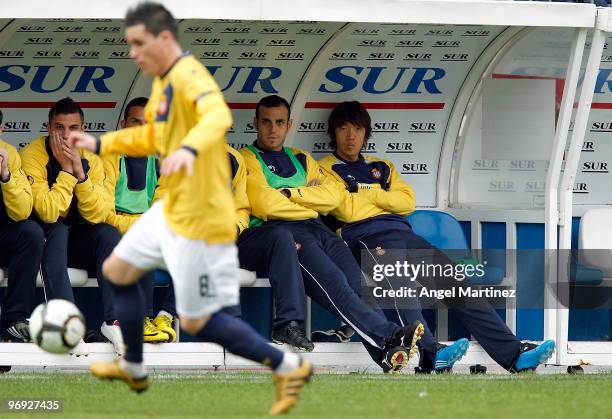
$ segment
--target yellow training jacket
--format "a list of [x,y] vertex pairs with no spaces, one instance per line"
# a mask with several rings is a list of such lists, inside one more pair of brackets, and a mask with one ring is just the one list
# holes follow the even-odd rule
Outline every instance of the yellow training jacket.
[[[347,223],[352,223],[383,214],[394,214],[405,216],[413,212],[415,208],[414,190],[402,179],[391,162],[373,157],[365,156],[365,162],[374,162],[378,164],[387,166],[383,173],[388,173],[385,179],[373,179],[369,182],[360,183],[357,192],[347,193],[341,203],[331,214],[340,221]],[[339,173],[344,162],[333,155],[329,155],[319,161],[321,168],[327,175],[345,188],[347,187],[347,182]],[[386,184],[386,189],[381,188],[381,183]],[[350,170],[343,170],[344,174],[350,173]]]
[[9,159],[8,163],[10,174],[10,178],[6,183],[0,182],[3,203],[8,217],[14,221],[21,221],[26,219],[31,215],[33,199],[32,196],[32,191],[21,165],[21,160],[17,151],[12,145],[0,140],[0,148],[7,150]]
[[[120,175],[120,166],[119,168],[120,155],[116,154],[112,154],[102,157],[102,161],[105,174],[104,184],[108,193],[114,200],[115,196],[115,188]],[[123,236],[129,229],[138,219],[142,214],[117,213],[114,204],[109,212],[105,222],[115,227]],[[153,202],[157,201],[160,197],[162,193],[162,188],[158,180],[158,185],[155,190]]]
[[230,165],[232,173],[232,187],[234,195],[234,199],[239,235],[244,229],[248,228],[251,210],[247,193],[247,172],[244,159],[240,153],[227,144],[226,149],[230,156]]
[[169,227],[176,233],[192,240],[204,240],[210,243],[229,243],[236,239],[236,216],[230,185],[230,169],[225,143],[225,136],[232,123],[231,114],[216,83],[204,66],[191,55],[183,55],[165,75],[154,79],[151,94],[145,108],[146,124],[105,134],[101,137],[100,154],[123,154],[137,158],[159,153],[161,160],[184,145],[198,152],[191,177],[184,170],[165,179],[167,189],[164,194],[163,203],[164,211]]
[[334,210],[340,203],[344,195],[348,194],[340,185],[326,177],[320,169],[318,164],[307,152],[294,148],[290,148],[296,156],[300,154],[304,155],[306,159],[306,172],[308,185],[315,179],[320,183],[316,186],[308,186],[297,188],[290,188],[291,197],[287,198],[281,192],[270,187],[262,170],[260,162],[252,151],[244,147],[240,152],[245,160],[248,174],[247,181],[247,193],[251,207],[252,214],[264,221],[271,220],[281,220],[292,221],[318,218],[319,214],[326,215]]
[[20,151],[24,170],[32,187],[34,213],[45,223],[52,223],[57,222],[59,217],[67,217],[72,200],[76,196],[78,203],[77,207],[80,215],[87,223],[96,224],[104,222],[114,200],[107,193],[104,187],[104,173],[101,161],[97,155],[81,149],[81,157],[89,161],[89,169],[86,173],[87,179],[79,184],[77,178],[66,172],[60,171],[55,183],[49,188],[47,166],[49,159],[45,144],[45,135],[33,141]]

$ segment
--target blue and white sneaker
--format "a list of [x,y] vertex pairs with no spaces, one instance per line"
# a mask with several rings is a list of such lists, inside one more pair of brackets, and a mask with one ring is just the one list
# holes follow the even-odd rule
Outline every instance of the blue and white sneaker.
[[466,353],[469,347],[469,342],[467,338],[463,338],[458,340],[451,345],[447,346],[437,351],[434,363],[434,371],[439,372],[449,371],[453,367],[454,363],[461,359]]
[[521,345],[521,353],[514,366],[514,370],[518,372],[530,370],[534,370],[541,364],[551,358],[555,350],[555,340],[547,340],[538,345],[528,342],[523,342]]

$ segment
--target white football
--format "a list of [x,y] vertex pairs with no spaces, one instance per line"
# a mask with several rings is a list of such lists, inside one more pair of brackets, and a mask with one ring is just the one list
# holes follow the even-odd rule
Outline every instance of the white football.
[[51,353],[66,353],[72,348],[76,346],[84,336],[85,332],[85,324],[83,315],[80,311],[72,302],[61,299],[55,299],[38,305],[31,314],[29,324],[30,336],[35,343],[44,350]]

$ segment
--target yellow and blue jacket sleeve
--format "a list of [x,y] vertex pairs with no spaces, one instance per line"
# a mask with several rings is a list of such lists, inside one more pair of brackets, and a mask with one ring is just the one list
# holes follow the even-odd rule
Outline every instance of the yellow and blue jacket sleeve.
[[44,144],[44,137],[40,137],[21,150],[21,156],[23,169],[28,178],[32,190],[33,202],[33,211],[42,222],[49,223],[57,222],[60,216],[66,216],[73,197],[73,192],[78,179],[68,172],[61,171],[52,187],[48,185],[46,164],[47,165],[49,159]]
[[238,230],[240,233],[249,227],[249,223],[251,210],[247,192],[247,171],[243,157],[238,153],[234,154],[238,161],[238,168],[236,173],[232,180],[232,184],[236,209]]
[[92,153],[87,152],[83,152],[83,157],[87,159],[89,163],[89,167],[86,180],[75,185],[74,190],[77,200],[77,208],[82,218],[86,221],[92,224],[104,223],[110,209],[114,204],[114,196],[109,196],[105,188],[104,181],[104,171],[100,158]]
[[186,77],[183,79],[187,85],[183,89],[186,93],[186,99],[195,105],[197,122],[189,131],[180,144],[189,147],[195,150],[199,153],[204,152],[208,145],[225,138],[226,133],[232,124],[232,119],[230,110],[224,99],[222,94],[214,80],[208,71],[203,66],[193,70],[202,73],[191,77]]
[[4,148],[8,152],[9,160],[8,164],[10,173],[10,179],[6,182],[0,182],[4,204],[8,217],[14,221],[21,221],[27,219],[31,214],[33,203],[32,191],[21,165],[21,160],[15,148],[9,144],[0,141],[0,147]]
[[315,211],[290,200],[279,191],[269,186],[257,157],[247,148],[243,148],[240,152],[244,158],[247,171],[247,193],[253,215],[265,221],[270,220],[286,220],[291,221],[311,219],[317,218],[319,214]]
[[345,189],[328,178],[323,172],[315,160],[309,155],[298,149],[292,149],[295,154],[306,154],[307,176],[308,185],[315,180],[319,183],[316,185],[297,188],[290,188],[291,195],[290,200],[302,206],[315,211],[325,216],[338,207],[343,197]]
[[366,197],[375,205],[382,209],[391,213],[406,216],[413,212],[415,208],[415,203],[414,192],[411,186],[406,183],[398,174],[393,164],[386,162],[390,168],[390,172],[388,186],[387,190],[379,189],[359,189],[358,194]]

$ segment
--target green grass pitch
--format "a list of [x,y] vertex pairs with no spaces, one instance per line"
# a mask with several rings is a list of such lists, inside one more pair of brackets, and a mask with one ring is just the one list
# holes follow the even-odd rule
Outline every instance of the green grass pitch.
[[[590,374],[578,376],[525,374],[516,376],[504,375],[471,376],[466,374],[419,376],[413,375],[386,376],[379,374],[316,374],[302,394],[301,401],[289,417],[355,417],[486,418],[609,418],[612,411],[612,374]],[[269,374],[261,372],[194,373],[157,373],[152,375],[153,381],[149,390],[139,395],[130,391],[123,383],[100,381],[86,373],[45,373],[12,372],[0,375],[0,398],[63,398],[63,414],[48,415],[37,413],[26,415],[11,413],[0,413],[0,417],[12,418],[27,417],[98,418],[140,418],[265,417],[270,406],[274,392]]]

